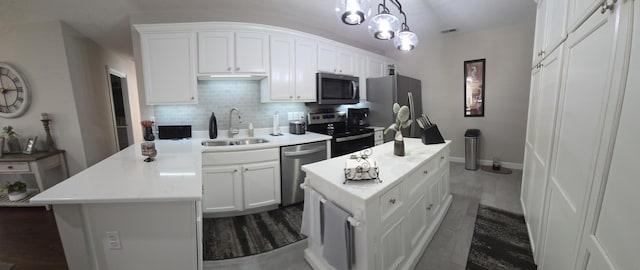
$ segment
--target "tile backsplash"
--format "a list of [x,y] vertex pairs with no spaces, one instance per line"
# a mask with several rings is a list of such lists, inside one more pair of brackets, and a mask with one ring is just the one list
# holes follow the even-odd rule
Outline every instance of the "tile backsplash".
[[[248,128],[249,123],[253,123],[254,128],[268,128],[272,126],[274,113],[279,111],[279,120],[280,126],[286,126],[291,115],[295,116],[303,113],[306,118],[306,113],[318,111],[345,111],[350,107],[361,107],[366,106],[366,102],[353,105],[323,105],[299,103],[260,103],[260,81],[247,80],[243,81],[219,80],[221,81],[210,80],[212,81],[198,81],[198,104],[180,105],[158,105],[154,106],[156,125],[192,125],[192,131],[207,131],[210,116],[214,111],[217,121],[219,130],[226,130],[230,127],[228,122],[230,110],[235,107],[240,111],[243,121],[238,128],[243,129]],[[237,125],[237,115],[234,111],[233,117],[234,125]]]
[[[229,126],[228,119],[230,110],[235,107],[240,111],[243,121],[240,125],[241,130],[248,128],[249,123],[253,123],[254,128],[264,128],[271,127],[273,120],[273,114],[278,110],[281,127],[286,125],[289,112],[309,112],[309,108],[303,103],[260,103],[260,81],[198,81],[198,104],[188,105],[158,105],[154,107],[156,125],[192,125],[193,131],[201,131],[208,130],[209,118],[214,111],[217,121],[219,130],[226,130]],[[233,117],[234,125],[237,125],[237,115],[234,111]]]

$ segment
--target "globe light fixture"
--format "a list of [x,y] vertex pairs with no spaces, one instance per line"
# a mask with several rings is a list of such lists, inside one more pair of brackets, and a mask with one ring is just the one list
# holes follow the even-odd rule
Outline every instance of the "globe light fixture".
[[[406,15],[403,11],[399,0],[389,0],[390,3],[397,7],[398,11],[404,17],[404,22],[400,24],[400,20],[396,16],[392,15],[386,5],[387,0],[383,0],[377,5],[378,9],[378,13],[369,20],[368,27],[369,32],[377,39],[384,40],[393,40],[394,45],[398,50],[405,51],[411,51],[418,45],[418,38],[416,34],[410,30],[407,21]],[[337,0],[335,10],[337,16],[341,19],[343,23],[350,25],[358,25],[363,23],[370,14],[371,10],[369,6],[368,0]]]
[[372,18],[369,23],[369,31],[376,39],[385,40],[390,40],[394,38],[395,34],[399,29],[399,21],[396,17],[391,14],[387,12],[383,11]]
[[336,0],[336,5],[335,9],[336,15],[340,18],[342,22],[348,25],[358,25],[364,22],[369,15],[370,15],[369,0]]

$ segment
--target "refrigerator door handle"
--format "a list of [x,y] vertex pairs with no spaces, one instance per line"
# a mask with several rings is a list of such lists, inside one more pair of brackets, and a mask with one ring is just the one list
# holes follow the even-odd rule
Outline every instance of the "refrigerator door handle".
[[[408,99],[410,111],[410,116],[413,121],[416,121],[415,113],[415,109],[414,104],[412,92],[408,92]],[[414,128],[415,130],[415,126],[412,122],[409,137],[414,136],[415,133]]]

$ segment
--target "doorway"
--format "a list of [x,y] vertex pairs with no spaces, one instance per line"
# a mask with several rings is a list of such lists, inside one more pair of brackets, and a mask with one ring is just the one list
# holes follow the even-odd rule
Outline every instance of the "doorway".
[[133,134],[131,125],[130,106],[128,95],[127,82],[126,74],[113,69],[107,66],[107,71],[110,93],[113,123],[114,129],[114,133],[116,140],[116,145],[119,151],[133,144]]

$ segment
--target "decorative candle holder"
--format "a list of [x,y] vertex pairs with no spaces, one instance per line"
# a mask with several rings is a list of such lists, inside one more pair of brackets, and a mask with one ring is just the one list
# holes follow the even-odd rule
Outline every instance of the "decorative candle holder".
[[57,150],[55,147],[54,142],[51,135],[50,130],[50,124],[51,120],[47,119],[41,119],[42,123],[43,123],[44,129],[46,133],[46,144],[49,152],[53,152]]
[[142,142],[141,145],[141,151],[143,156],[147,156],[147,158],[143,160],[146,162],[149,162],[154,161],[154,157],[157,155],[157,151],[155,148],[155,143],[153,142]]

